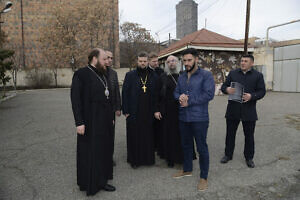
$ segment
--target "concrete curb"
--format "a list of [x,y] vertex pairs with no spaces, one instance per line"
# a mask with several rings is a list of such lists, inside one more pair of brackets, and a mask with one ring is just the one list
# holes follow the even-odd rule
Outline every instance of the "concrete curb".
[[1,103],[10,99],[16,96],[17,96],[17,92],[12,92],[7,94],[9,95],[4,98],[1,98],[0,100],[0,104]]
[[70,89],[70,87],[62,87],[58,88],[53,88],[39,89],[30,89],[22,90],[23,92],[38,91],[42,91],[57,90],[61,90],[62,89],[63,90]]

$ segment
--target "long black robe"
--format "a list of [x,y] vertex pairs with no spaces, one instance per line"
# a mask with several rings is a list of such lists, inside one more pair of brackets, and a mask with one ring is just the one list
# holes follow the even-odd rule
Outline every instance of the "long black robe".
[[[73,112],[76,126],[85,124],[85,134],[81,135],[77,134],[77,183],[81,191],[86,191],[87,195],[93,195],[106,185],[108,180],[113,178],[112,154],[113,150],[113,114],[111,102],[104,94],[105,88],[96,75],[88,67],[84,67],[75,72],[73,77],[71,89],[71,99]],[[91,66],[89,67],[100,75],[101,75],[96,69]],[[108,85],[110,90],[110,85]]]
[[[162,154],[162,145],[163,147],[162,140],[163,142],[162,133],[161,122],[155,118],[154,119],[153,123],[154,139],[154,144],[155,150],[160,157]],[[164,74],[164,70],[162,68],[158,67],[157,67],[154,69],[149,66],[150,71],[151,70],[157,75],[158,79],[157,85],[161,84],[160,83],[160,79],[159,77]]]
[[[154,144],[153,123],[154,115],[155,95],[155,89],[156,75],[148,69],[144,69],[136,68],[138,69],[127,73],[124,82],[122,91],[123,109],[123,114],[129,114],[126,120],[127,138],[127,162],[131,164],[136,166],[145,165],[152,165],[155,163]],[[142,84],[140,79],[145,80],[146,75],[148,79],[146,85],[147,89],[145,94],[142,88]]]
[[161,144],[159,149],[159,153],[160,157],[165,159],[171,163],[183,163],[183,154],[179,129],[178,109],[179,105],[178,101],[175,100],[173,93],[176,87],[176,83],[178,79],[178,74],[167,75],[163,74],[160,78],[159,85],[159,92],[156,111],[158,111],[162,113],[161,128],[162,132],[161,137]]

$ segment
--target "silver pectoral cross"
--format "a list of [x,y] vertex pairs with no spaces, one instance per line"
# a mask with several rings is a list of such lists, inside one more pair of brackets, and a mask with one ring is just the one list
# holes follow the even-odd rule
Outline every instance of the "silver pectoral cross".
[[106,86],[105,91],[104,93],[108,100],[109,98],[109,91],[107,87]]

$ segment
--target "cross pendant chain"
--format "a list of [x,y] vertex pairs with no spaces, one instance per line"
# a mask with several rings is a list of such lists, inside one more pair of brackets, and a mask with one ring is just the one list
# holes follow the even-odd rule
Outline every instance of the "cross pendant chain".
[[170,75],[175,84],[176,86],[177,84],[177,82],[171,73]]
[[142,88],[144,91],[145,94],[146,92],[147,87],[145,85],[144,84]]
[[103,81],[102,79],[95,71],[88,66],[88,67],[97,77],[101,82],[102,84],[105,88],[104,95],[105,95],[108,100],[109,98],[109,94],[111,93],[109,93],[107,81],[104,75],[103,76]]
[[143,88],[144,93],[146,93],[147,86],[146,88],[147,79],[148,75],[147,74],[144,82],[142,79],[143,78],[140,78],[141,82],[143,85],[142,90]]

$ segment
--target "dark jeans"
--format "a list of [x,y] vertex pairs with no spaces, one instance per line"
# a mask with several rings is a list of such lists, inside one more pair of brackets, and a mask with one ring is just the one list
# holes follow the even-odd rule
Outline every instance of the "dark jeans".
[[194,138],[195,138],[198,154],[199,152],[199,163],[201,172],[200,174],[200,178],[202,178],[207,179],[208,175],[209,167],[209,155],[207,143],[206,144],[207,133],[209,122],[186,122],[180,121],[179,124],[180,131],[183,150],[184,156],[183,170],[186,172],[191,172],[193,169],[193,146]]
[[[254,155],[254,150],[255,146],[254,141],[254,134],[256,121],[242,121],[243,129],[245,137],[244,152],[244,156],[246,160],[250,160],[253,159]],[[225,155],[231,158],[233,157],[233,154],[235,146],[235,142],[236,132],[240,122],[240,120],[231,120],[227,119],[226,122],[227,126],[225,150]]]

